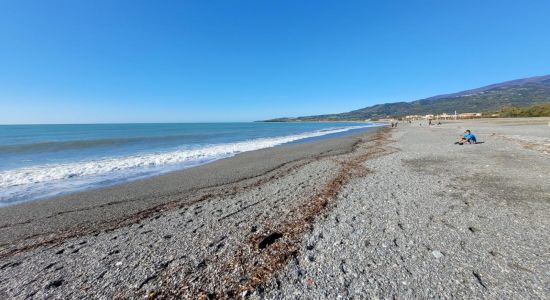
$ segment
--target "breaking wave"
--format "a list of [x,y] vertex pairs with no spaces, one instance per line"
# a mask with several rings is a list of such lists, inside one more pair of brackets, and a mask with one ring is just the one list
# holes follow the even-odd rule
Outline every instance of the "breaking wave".
[[141,176],[145,174],[157,174],[163,171],[172,170],[176,167],[181,168],[189,167],[232,156],[239,153],[272,147],[304,139],[376,126],[377,125],[366,125],[364,126],[352,126],[320,130],[292,135],[269,138],[261,138],[231,143],[210,145],[193,149],[182,149],[174,151],[108,158],[90,161],[84,161],[59,164],[50,164],[0,171],[0,205],[24,200],[20,198],[36,198],[36,194],[44,195],[53,194],[95,185],[99,182],[111,182]]

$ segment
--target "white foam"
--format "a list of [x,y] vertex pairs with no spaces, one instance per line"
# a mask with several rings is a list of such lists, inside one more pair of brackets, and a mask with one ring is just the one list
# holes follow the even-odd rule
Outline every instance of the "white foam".
[[315,137],[369,127],[378,125],[364,125],[362,126],[352,126],[271,138],[262,138],[232,143],[212,145],[197,149],[175,151],[97,160],[60,164],[53,164],[29,167],[3,171],[0,172],[0,188],[4,190],[0,195],[0,201],[9,199],[14,196],[19,196],[25,191],[26,187],[50,185],[55,182],[72,181],[79,181],[87,177],[102,177],[103,181],[110,174],[115,174],[127,171],[171,166],[176,165],[196,165],[201,163],[231,156],[244,152],[267,148],[303,139]]

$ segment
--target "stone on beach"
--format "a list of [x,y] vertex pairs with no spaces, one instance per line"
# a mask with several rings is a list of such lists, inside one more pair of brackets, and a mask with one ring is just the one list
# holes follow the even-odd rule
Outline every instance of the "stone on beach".
[[[104,299],[150,297],[155,298],[213,298],[288,299],[307,297],[318,299],[357,298],[546,298],[550,281],[547,250],[550,246],[547,230],[550,226],[550,182],[548,178],[550,163],[543,151],[547,145],[533,145],[548,138],[547,120],[495,120],[448,122],[435,128],[404,125],[376,133],[362,133],[351,137],[248,154],[202,168],[210,176],[240,172],[233,180],[208,181],[196,171],[171,174],[164,177],[26,206],[20,212],[13,208],[4,212],[1,237],[4,247],[0,252],[0,294],[7,299],[96,297]],[[486,143],[458,149],[451,142],[465,125],[479,133]],[[258,164],[258,169],[241,170],[247,164]],[[48,212],[36,212],[33,207],[50,207]],[[187,181],[197,185],[188,188]]]

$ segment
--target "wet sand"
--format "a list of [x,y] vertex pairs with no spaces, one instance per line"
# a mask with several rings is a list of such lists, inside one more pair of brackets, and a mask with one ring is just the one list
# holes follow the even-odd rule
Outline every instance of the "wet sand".
[[[176,201],[184,203],[194,201],[197,195],[216,188],[231,189],[229,185],[260,176],[291,163],[326,155],[333,155],[351,151],[353,145],[362,134],[353,135],[301,144],[295,144],[243,153],[237,156],[213,162],[202,166],[101,189],[97,189],[6,207],[0,209],[0,245],[5,245],[24,238],[40,236],[76,228],[93,228],[102,223],[124,219],[147,210],[162,210],[162,206]],[[368,133],[378,130],[372,127]]]
[[[550,292],[550,241],[548,237],[550,226],[550,167],[548,119],[496,119],[448,122],[440,126],[399,125],[398,129],[385,129],[341,138],[251,152],[197,168],[106,189],[86,192],[1,209],[0,296],[11,299],[136,298],[223,298],[280,299],[307,298],[315,299],[354,298],[512,298],[544,299]],[[465,128],[473,130],[483,144],[459,146],[452,144]]]

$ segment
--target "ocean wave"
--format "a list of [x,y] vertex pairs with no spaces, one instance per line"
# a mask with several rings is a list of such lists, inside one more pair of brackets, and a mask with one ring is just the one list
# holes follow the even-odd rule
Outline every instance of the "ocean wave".
[[101,139],[79,140],[57,141],[47,141],[34,143],[7,145],[0,145],[0,154],[15,153],[27,153],[49,151],[58,151],[106,146],[112,146],[136,143],[151,142],[159,141],[163,142],[168,141],[175,141],[187,138],[200,137],[196,135],[170,135],[166,136],[140,137],[131,138]]
[[198,161],[209,161],[232,156],[239,153],[271,147],[303,139],[310,138],[368,127],[373,125],[366,126],[353,126],[316,131],[293,135],[270,138],[262,138],[232,143],[213,145],[191,150],[180,150],[162,153],[154,153],[136,156],[130,156],[89,161],[60,164],[35,166],[3,171],[0,172],[0,188],[7,188],[15,186],[35,184],[89,176],[96,176],[136,169],[158,167],[177,164],[194,163]]

